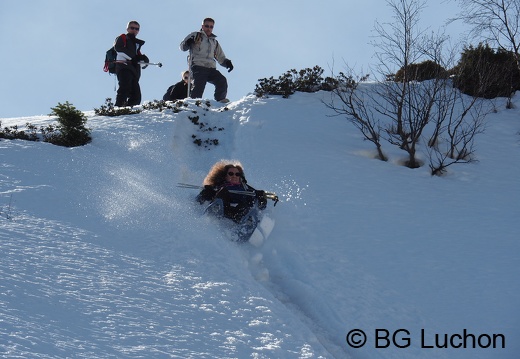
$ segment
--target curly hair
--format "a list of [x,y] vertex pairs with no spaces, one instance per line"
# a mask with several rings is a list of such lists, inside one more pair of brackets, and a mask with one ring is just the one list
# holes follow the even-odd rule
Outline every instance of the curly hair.
[[225,179],[227,172],[230,168],[235,168],[239,170],[242,175],[242,179],[246,180],[242,165],[239,161],[233,160],[220,160],[212,166],[210,170],[204,180],[203,185],[217,186],[221,186],[225,183]]

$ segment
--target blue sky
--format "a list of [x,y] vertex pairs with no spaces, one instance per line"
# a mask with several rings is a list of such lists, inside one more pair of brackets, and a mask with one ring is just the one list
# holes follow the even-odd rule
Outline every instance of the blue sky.
[[[179,51],[179,43],[190,32],[199,30],[202,18],[213,17],[216,21],[214,30],[228,58],[232,60],[235,68],[229,75],[223,67],[218,67],[227,77],[229,85],[228,98],[235,101],[252,92],[259,79],[272,76],[276,77],[291,69],[303,69],[318,65],[326,70],[324,75],[329,75],[332,68],[337,71],[346,63],[356,68],[367,68],[373,61],[374,48],[370,43],[375,21],[382,23],[392,21],[392,13],[384,0],[324,0],[319,3],[308,1],[248,1],[222,0],[210,2],[152,0],[148,1],[52,0],[2,0],[0,4],[0,30],[3,38],[2,51],[4,63],[0,68],[0,118],[49,114],[56,103],[68,101],[82,111],[99,108],[108,96],[115,99],[115,79],[102,71],[104,54],[116,36],[125,31],[127,22],[134,19],[141,23],[140,37],[146,41],[142,51],[154,62],[163,62],[163,68],[151,67],[143,71],[141,82],[143,101],[161,98],[168,86],[178,81],[181,73],[186,67],[186,53]],[[421,26],[438,30],[445,21],[459,10],[454,2],[441,2],[430,0],[423,12]],[[460,36],[461,28],[451,24],[447,31],[456,41]],[[213,86],[208,85],[203,97],[212,99]]]

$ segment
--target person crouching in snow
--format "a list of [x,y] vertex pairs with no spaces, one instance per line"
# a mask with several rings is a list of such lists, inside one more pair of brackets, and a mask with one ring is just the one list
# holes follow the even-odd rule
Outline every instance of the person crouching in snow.
[[190,80],[190,76],[189,71],[184,71],[181,76],[181,81],[180,81],[169,87],[163,97],[163,101],[171,101],[180,100],[184,99],[188,97],[188,83]]

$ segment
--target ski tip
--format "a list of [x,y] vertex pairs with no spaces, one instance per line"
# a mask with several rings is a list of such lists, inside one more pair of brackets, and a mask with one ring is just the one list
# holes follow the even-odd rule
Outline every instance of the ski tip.
[[260,247],[263,243],[264,241],[264,237],[263,235],[258,228],[256,228],[250,238],[249,241],[252,245],[256,247]]

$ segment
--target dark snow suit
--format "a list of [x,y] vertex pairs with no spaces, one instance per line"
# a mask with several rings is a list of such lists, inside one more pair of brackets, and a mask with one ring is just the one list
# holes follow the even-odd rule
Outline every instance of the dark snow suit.
[[[224,216],[238,223],[249,211],[255,204],[256,200],[258,205],[258,209],[262,210],[266,208],[267,202],[264,196],[264,191],[257,191],[246,184],[242,184],[232,185],[227,183],[218,188],[207,186],[201,191],[197,197],[197,199],[201,204],[207,201],[213,201],[216,199],[222,199],[224,207]],[[230,193],[229,190],[246,191],[255,193],[255,196],[250,196],[242,194]]]
[[123,40],[120,35],[116,40],[114,47],[117,53],[118,53],[116,61],[116,72],[119,84],[119,87],[117,91],[115,106],[132,106],[139,105],[141,101],[141,92],[139,82],[141,74],[141,68],[138,62],[142,56],[140,50],[146,41],[138,39],[132,34],[126,34],[126,47]]
[[171,101],[184,99],[188,97],[187,93],[188,87],[186,82],[185,81],[181,81],[169,87],[163,97],[164,102],[165,101]]

